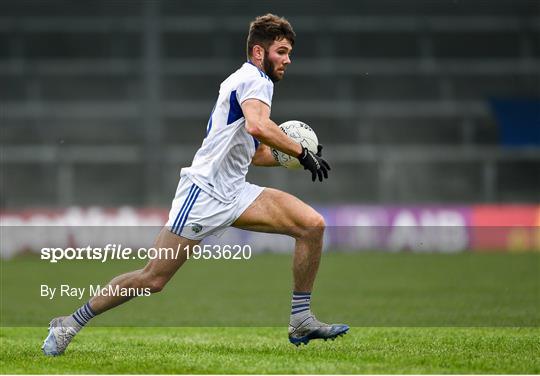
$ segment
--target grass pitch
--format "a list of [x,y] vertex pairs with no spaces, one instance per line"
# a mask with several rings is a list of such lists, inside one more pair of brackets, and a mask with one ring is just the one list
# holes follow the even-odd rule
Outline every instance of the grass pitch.
[[286,328],[290,307],[290,255],[259,254],[253,260],[237,263],[206,261],[190,262],[183,267],[163,292],[154,296],[139,298],[97,318],[77,336],[64,356],[53,358],[43,357],[40,349],[50,317],[69,313],[86,301],[67,297],[51,299],[39,296],[40,284],[84,286],[90,283],[106,283],[113,275],[143,266],[137,262],[117,263],[69,262],[50,265],[32,256],[1,262],[1,290],[0,373],[11,373],[290,373],[540,373],[540,254],[458,254],[452,255],[430,254],[332,253],[324,255],[313,296],[313,311],[324,321],[343,322],[352,326],[349,334],[332,342],[313,341],[307,346],[295,347],[288,342]]
[[540,372],[540,362],[538,356],[540,352],[540,329],[521,328],[352,328],[350,334],[333,342],[313,341],[307,346],[295,347],[287,342],[285,329],[281,328],[87,328],[78,335],[64,356],[52,358],[43,357],[38,350],[47,331],[43,328],[2,328],[2,356],[0,362],[2,373],[60,374],[95,373],[111,374],[126,373],[172,374],[177,373],[233,374],[252,373],[258,374],[275,373],[415,373],[517,373],[536,374]]

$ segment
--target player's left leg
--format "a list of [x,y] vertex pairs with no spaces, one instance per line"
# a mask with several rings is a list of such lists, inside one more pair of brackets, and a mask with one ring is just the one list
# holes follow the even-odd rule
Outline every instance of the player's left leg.
[[[147,289],[152,293],[160,292],[176,272],[186,261],[189,249],[200,242],[200,240],[192,240],[173,233],[165,226],[159,234],[154,244],[154,248],[179,250],[178,254],[174,253],[170,254],[168,258],[159,258],[150,260],[144,268],[120,275],[112,279],[104,288],[107,292],[110,287],[113,292],[117,288],[124,291],[139,291]],[[129,294],[99,294],[92,297],[89,302],[78,309],[71,315],[54,318],[49,325],[49,333],[43,344],[42,349],[45,355],[54,356],[61,355],[74,337],[93,317],[130,300],[137,295]]]
[[259,196],[239,217],[232,226],[251,231],[282,234],[291,236],[296,239],[293,260],[293,268],[294,290],[301,292],[312,290],[320,262],[325,225],[324,218],[312,208],[294,196],[272,188],[265,188]]
[[325,224],[323,217],[312,208],[294,196],[276,189],[266,188],[260,194],[232,225],[236,227],[253,231],[284,234],[296,239],[293,261],[293,275],[294,283],[289,330],[289,339],[294,344],[307,343],[313,338],[332,339],[347,332],[349,326],[338,324],[331,325],[322,323],[315,318],[310,309],[311,293],[318,269],[321,256]]

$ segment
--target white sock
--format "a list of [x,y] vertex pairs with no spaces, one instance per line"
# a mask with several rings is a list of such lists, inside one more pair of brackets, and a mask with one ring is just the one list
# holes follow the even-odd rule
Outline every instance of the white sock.
[[306,323],[312,315],[310,308],[311,296],[311,292],[293,292],[291,304],[291,308],[290,325],[296,328]]
[[87,303],[75,311],[72,315],[67,317],[64,321],[65,325],[74,328],[77,332],[81,330],[92,318],[96,316],[95,312],[90,307],[89,303]]

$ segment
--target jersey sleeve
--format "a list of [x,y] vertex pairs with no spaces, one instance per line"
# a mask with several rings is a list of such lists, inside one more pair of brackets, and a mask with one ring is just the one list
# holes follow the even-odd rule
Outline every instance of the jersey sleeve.
[[263,77],[253,77],[245,81],[240,84],[237,91],[238,99],[240,104],[249,99],[258,99],[266,104],[271,107],[273,92],[273,84],[270,80]]

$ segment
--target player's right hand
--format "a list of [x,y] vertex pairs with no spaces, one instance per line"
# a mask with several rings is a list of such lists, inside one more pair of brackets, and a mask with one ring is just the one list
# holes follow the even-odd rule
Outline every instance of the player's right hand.
[[324,175],[324,179],[328,179],[328,171],[331,169],[327,161],[321,157],[322,145],[318,145],[318,150],[316,154],[309,150],[305,147],[302,147],[302,152],[298,158],[301,164],[305,169],[309,170],[312,174],[312,181],[315,181],[317,177],[322,183]]

